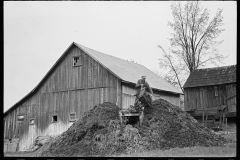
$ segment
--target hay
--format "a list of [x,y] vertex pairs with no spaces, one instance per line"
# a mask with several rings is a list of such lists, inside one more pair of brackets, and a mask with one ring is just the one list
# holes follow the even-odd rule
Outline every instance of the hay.
[[145,108],[143,123],[140,127],[139,124],[131,125],[121,125],[120,122],[118,113],[120,109],[119,107],[111,103],[107,102],[96,106],[84,115],[83,118],[77,121],[65,132],[60,135],[57,140],[52,143],[48,149],[42,152],[42,156],[46,155],[59,156],[102,156],[124,154],[155,149],[166,149],[178,147],[207,146],[219,146],[224,144],[228,141],[196,121],[193,117],[179,108],[162,99],[160,99],[152,102],[152,108]]

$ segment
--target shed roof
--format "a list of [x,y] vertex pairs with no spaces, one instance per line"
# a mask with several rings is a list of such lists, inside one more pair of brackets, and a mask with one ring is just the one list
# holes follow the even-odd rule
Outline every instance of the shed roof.
[[238,65],[230,65],[232,66],[216,67],[214,68],[198,69],[192,72],[189,76],[187,80],[184,85],[184,88],[196,87],[205,86],[217,85],[231,83],[235,83],[236,81],[236,66]]
[[115,74],[122,80],[127,82],[136,83],[138,79],[140,79],[142,75],[145,75],[147,81],[152,88],[155,89],[166,91],[174,93],[182,94],[182,92],[165,80],[160,77],[150,70],[144,66],[143,65],[132,62],[125,60],[97,51],[94,50],[86,47],[82,45],[75,43],[77,46],[86,52],[90,55],[96,60],[98,61],[104,66],[110,70]]

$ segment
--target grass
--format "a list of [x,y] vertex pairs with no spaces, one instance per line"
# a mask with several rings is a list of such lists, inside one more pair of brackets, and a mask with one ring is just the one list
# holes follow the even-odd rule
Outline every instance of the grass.
[[236,143],[230,143],[232,144],[228,144],[222,147],[198,147],[200,146],[195,147],[187,148],[189,147],[183,148],[174,148],[167,150],[163,151],[159,150],[149,151],[141,153],[134,153],[127,155],[120,155],[120,157],[235,157],[236,155]]
[[138,153],[134,153],[126,155],[120,155],[120,157],[236,157],[236,132],[232,134],[223,134],[221,135],[227,139],[231,139],[235,142],[231,143],[229,143],[223,146],[219,147],[200,147],[200,146],[181,148],[170,148],[172,149],[161,151],[163,150],[157,150],[149,151]]
[[[236,142],[232,143],[229,143],[222,147],[202,147],[196,146],[198,147],[194,147],[188,148],[190,147],[182,148],[174,148],[167,150],[163,150],[165,151],[158,150],[148,151],[140,153],[134,153],[126,155],[121,155],[118,157],[236,157]],[[34,157],[36,156],[36,152],[18,152],[16,153],[7,153],[3,156],[8,157]],[[111,156],[114,157],[116,156]]]

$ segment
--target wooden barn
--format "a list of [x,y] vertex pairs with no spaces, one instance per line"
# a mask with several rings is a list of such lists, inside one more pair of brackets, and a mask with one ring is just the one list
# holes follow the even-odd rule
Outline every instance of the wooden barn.
[[161,98],[167,100],[171,103],[179,106],[180,102],[180,96],[181,92],[170,84],[142,65],[128,61],[96,51],[73,42],[62,55],[35,88],[28,94],[4,113],[4,138],[6,141],[10,139],[19,139],[18,146],[19,151],[31,149],[37,136],[51,136],[58,135],[67,130],[75,121],[83,116],[84,112],[88,111],[98,104],[105,102],[111,102],[121,107],[126,108],[133,104],[135,99],[134,94],[136,93],[135,84],[142,75],[146,75],[147,79],[146,79],[152,88],[154,93],[153,99]]
[[202,69],[198,69],[192,72],[184,85],[184,110],[188,112],[197,119],[198,117],[204,124],[204,120],[206,123],[208,119],[215,121],[215,119],[220,119],[220,123],[224,123],[227,117],[236,117],[236,89],[237,85],[236,74],[236,65],[232,65],[230,66],[221,67]]

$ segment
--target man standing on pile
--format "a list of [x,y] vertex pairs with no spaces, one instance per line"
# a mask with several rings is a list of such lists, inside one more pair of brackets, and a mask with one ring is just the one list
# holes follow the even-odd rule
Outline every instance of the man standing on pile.
[[137,89],[137,93],[139,93],[144,87],[145,89],[145,90],[150,96],[152,100],[153,92],[150,86],[147,82],[146,80],[146,76],[142,76],[142,78],[138,80],[135,86]]

